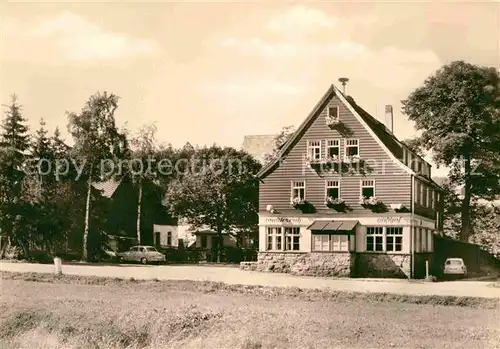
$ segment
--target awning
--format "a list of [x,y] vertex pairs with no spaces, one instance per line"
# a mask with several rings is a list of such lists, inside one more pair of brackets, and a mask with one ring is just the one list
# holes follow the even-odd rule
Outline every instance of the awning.
[[316,232],[322,232],[326,233],[337,232],[352,232],[358,223],[358,221],[353,220],[345,221],[341,220],[329,221],[321,220],[323,221],[314,221],[311,225],[307,227],[307,229]]

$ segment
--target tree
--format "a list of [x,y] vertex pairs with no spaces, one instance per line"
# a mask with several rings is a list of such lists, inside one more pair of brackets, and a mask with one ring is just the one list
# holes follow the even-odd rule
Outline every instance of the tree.
[[426,150],[431,150],[436,164],[452,167],[449,177],[452,184],[464,186],[464,195],[461,205],[461,228],[460,239],[467,242],[471,228],[471,199],[475,197],[490,198],[499,193],[500,153],[500,75],[497,69],[477,66],[459,60],[441,68],[420,87],[411,93],[403,103],[403,111],[415,124],[416,128],[422,132],[418,142]]
[[131,176],[137,187],[138,192],[137,215],[137,221],[136,225],[138,242],[141,243],[141,209],[143,197],[143,186],[145,181],[152,182],[157,176],[156,165],[150,163],[154,158],[158,149],[155,136],[158,129],[154,123],[141,127],[137,135],[130,141],[133,152],[133,164],[136,164],[135,168],[130,169]]
[[232,233],[238,230],[256,227],[258,219],[258,183],[255,175],[262,166],[246,153],[230,148],[223,148],[215,146],[198,149],[190,165],[192,171],[179,175],[170,185],[167,192],[167,201],[172,212],[178,216],[184,218],[195,228],[201,228],[207,226],[218,234],[216,249],[217,259],[220,262],[220,256],[222,237],[223,232]]
[[500,206],[496,205],[478,205],[474,219],[474,223],[475,229],[474,233],[471,237],[471,242],[482,246],[486,250],[497,258],[500,258]]
[[273,161],[277,158],[282,147],[294,133],[296,128],[292,125],[289,126],[287,126],[283,127],[279,134],[275,136],[273,149],[271,152],[264,155],[264,163],[267,164]]
[[87,260],[87,244],[89,231],[90,207],[92,187],[92,182],[105,180],[112,175],[118,161],[127,151],[127,141],[125,136],[118,131],[115,122],[115,112],[118,106],[118,98],[115,94],[101,93],[98,92],[90,97],[79,114],[73,113],[68,114],[69,122],[68,129],[74,139],[74,146],[72,150],[72,154],[78,161],[83,170],[82,172],[83,178],[86,182],[87,190],[82,255],[83,260]]
[[7,238],[7,241],[21,244],[26,252],[27,252],[23,233],[28,233],[28,229],[20,229],[28,220],[26,203],[24,200],[24,192],[25,186],[23,182],[25,178],[24,168],[26,153],[30,145],[30,136],[26,125],[26,121],[21,112],[22,108],[18,101],[17,97],[13,95],[10,104],[6,106],[5,116],[1,125],[0,144],[0,228],[1,236]]

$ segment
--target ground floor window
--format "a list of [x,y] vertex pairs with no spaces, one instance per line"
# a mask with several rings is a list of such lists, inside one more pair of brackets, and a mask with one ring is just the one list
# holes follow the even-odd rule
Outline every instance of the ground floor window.
[[300,228],[298,227],[285,227],[284,229],[286,245],[285,243],[285,250],[298,251],[300,250]]
[[387,227],[386,230],[386,251],[391,252],[397,252],[402,251],[403,232],[403,228],[401,227]]
[[300,227],[267,227],[266,234],[267,232],[266,243],[266,250],[273,251],[300,251]]
[[383,251],[384,243],[383,245],[384,236],[383,227],[367,227],[366,238],[366,250],[369,251],[374,251],[381,252]]
[[344,235],[312,234],[312,246],[313,251],[323,251],[342,252],[349,251],[349,235]]
[[398,252],[402,251],[403,241],[403,227],[367,227],[366,236],[366,251],[377,252]]

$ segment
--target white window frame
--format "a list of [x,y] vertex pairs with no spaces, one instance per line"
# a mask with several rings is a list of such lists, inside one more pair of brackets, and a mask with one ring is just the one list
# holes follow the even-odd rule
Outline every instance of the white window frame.
[[[359,197],[368,198],[368,197],[363,196],[363,189],[366,188],[373,188],[373,195],[375,198],[376,194],[376,186],[375,179],[361,179],[360,182],[360,193]],[[372,185],[368,184],[366,184],[370,182],[374,183]]]
[[414,201],[418,204],[420,205],[421,204],[420,191],[420,185],[421,185],[419,181],[415,181],[415,197]]
[[340,159],[341,154],[340,149],[340,143],[341,139],[339,138],[335,138],[337,139],[326,139],[325,142],[326,147],[325,148],[325,156],[328,157],[330,156],[329,151],[332,148],[337,148],[338,150],[338,155],[337,155]]
[[[403,250],[403,229],[402,225],[397,227],[384,227],[384,232],[385,238],[384,246],[385,252],[402,252]],[[392,243],[387,243],[388,237],[392,237]],[[397,239],[398,238],[402,239],[401,240],[400,244],[396,243]],[[396,250],[396,245],[400,245],[400,250]],[[386,248],[391,245],[391,249]]]
[[348,252],[349,250],[349,236],[344,234],[332,234],[331,236],[330,234],[331,247],[331,251],[334,252]]
[[[404,226],[367,226],[365,236],[365,251],[372,253],[392,253],[396,254],[403,253],[404,245]],[[376,250],[376,243],[377,237],[382,238],[382,250]],[[369,250],[368,247],[368,242],[369,238],[373,238],[373,249]],[[391,249],[388,248],[388,237],[392,237],[392,243],[390,243]],[[401,250],[396,250],[396,245],[400,245]],[[396,242],[396,238],[400,238],[400,244]],[[369,234],[371,230],[373,233]]]
[[[350,248],[350,242],[349,235],[343,234],[312,234],[311,251],[316,252],[349,252]],[[315,246],[317,241],[320,241],[320,247],[319,249]]]
[[[292,180],[291,183],[291,201],[296,197],[294,194],[294,193],[296,189],[298,190],[303,189],[304,191],[304,197],[302,198],[301,199],[305,201],[306,199],[306,181],[304,180],[298,180],[296,181]],[[302,186],[296,185],[300,183],[302,183]]]
[[[331,247],[330,244],[330,235],[326,234],[312,234],[312,241],[311,245],[312,249],[310,249],[314,252],[329,252]],[[320,246],[318,249],[316,246],[316,241],[318,240]]]
[[[329,117],[333,118],[337,120],[339,119],[340,109],[338,105],[334,105],[336,106],[328,106],[327,109],[327,117]],[[336,114],[334,115],[332,115],[331,110],[335,108],[336,110]]]
[[[280,226],[276,226],[274,227],[266,227],[266,251],[283,251],[284,247],[283,228]],[[281,244],[280,248],[277,248],[278,236]]]
[[[384,252],[385,246],[385,240],[384,227],[378,226],[367,226],[366,229],[365,246],[365,250],[368,252]],[[379,250],[376,249],[377,243],[376,244],[377,237],[381,237],[382,239],[381,246],[382,244],[382,248],[383,249]],[[368,240],[369,238],[373,238],[373,249],[371,250],[368,249]]]
[[[283,229],[284,243],[283,245],[284,251],[300,251],[301,239],[300,227],[294,226],[284,226]],[[299,248],[295,249],[295,244],[294,239],[297,238],[298,240],[298,247]]]
[[422,185],[422,194],[421,192],[422,198],[422,206],[427,207],[427,200],[428,200],[427,196],[428,192],[427,189],[427,185],[423,184],[425,185]]
[[[307,157],[312,160],[320,160],[322,157],[322,151],[321,140],[308,140],[307,143]],[[320,153],[316,153],[316,149],[318,152]],[[320,157],[316,157],[317,154]]]
[[[359,139],[355,138],[346,138],[344,142],[344,158],[347,160],[349,156],[347,149],[353,147],[357,147],[357,156],[360,157],[360,144]],[[348,144],[351,142],[355,142],[357,144]]]
[[328,196],[328,189],[335,189],[335,187],[338,191],[338,197],[336,198],[340,198],[341,197],[340,190],[340,180],[336,179],[337,180],[325,180],[325,201]]

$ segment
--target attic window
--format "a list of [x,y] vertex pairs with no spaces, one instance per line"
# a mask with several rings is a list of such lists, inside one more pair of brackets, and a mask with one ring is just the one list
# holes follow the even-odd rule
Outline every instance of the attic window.
[[329,106],[327,109],[327,115],[325,119],[328,126],[333,126],[339,123],[339,107],[337,106]]
[[337,106],[329,106],[328,109],[328,116],[331,118],[338,119],[339,115],[339,107]]

